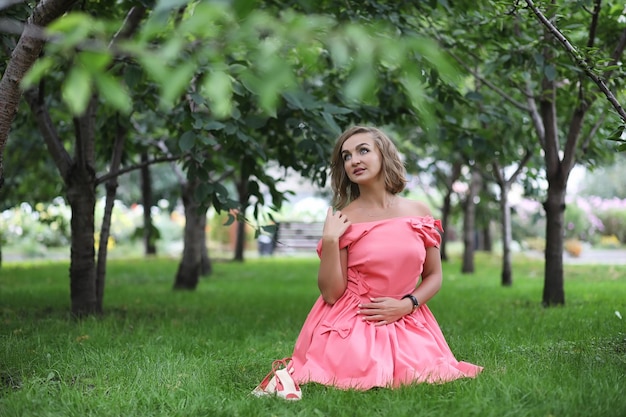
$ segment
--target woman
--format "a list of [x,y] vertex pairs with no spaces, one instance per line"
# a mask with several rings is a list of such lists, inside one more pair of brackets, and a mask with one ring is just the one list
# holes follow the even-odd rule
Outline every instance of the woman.
[[404,166],[393,142],[380,129],[356,126],[347,130],[339,137],[332,154],[331,171],[334,210],[328,209],[321,239],[317,249],[320,259],[318,282],[321,295],[312,308],[297,339],[293,353],[293,379],[300,384],[315,382],[343,389],[369,389],[373,387],[392,387],[419,382],[437,383],[477,375],[483,367],[456,360],[426,303],[439,291],[442,283],[442,271],[440,253],[440,222],[434,219],[426,205],[399,196],[406,183]]

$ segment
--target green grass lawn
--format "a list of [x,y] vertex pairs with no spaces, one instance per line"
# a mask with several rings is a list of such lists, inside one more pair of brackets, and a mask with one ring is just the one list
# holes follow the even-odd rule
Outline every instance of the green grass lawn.
[[395,390],[377,389],[365,392],[341,391],[313,384],[304,386],[302,402],[250,397],[249,393],[269,370],[273,359],[289,356],[301,325],[318,294],[316,284],[316,258],[252,259],[242,264],[222,262],[214,264],[214,275],[203,279],[195,292],[175,292],[171,290],[178,261],[169,259],[111,260],[108,265],[104,318],[73,321],[69,316],[69,283],[67,262],[5,264],[0,271],[0,416],[331,416],[550,416],[557,417],[586,416],[620,417],[626,415],[626,316],[626,276],[626,266],[566,266],[566,306],[546,309],[540,306],[544,271],[540,260],[515,260],[513,288],[500,287],[499,259],[479,253],[474,275],[462,275],[457,260],[444,265],[444,288],[429,304],[457,358],[485,366],[485,370],[477,379],[464,379],[441,385],[416,385]]

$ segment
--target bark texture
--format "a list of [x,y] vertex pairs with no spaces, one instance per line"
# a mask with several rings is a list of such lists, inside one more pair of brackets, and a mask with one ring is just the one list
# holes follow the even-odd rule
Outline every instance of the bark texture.
[[[99,241],[97,260],[96,286],[97,292],[97,313],[103,313],[103,304],[106,274],[106,263],[108,251],[108,243],[110,235],[112,215],[118,184],[118,175],[113,175],[106,181],[106,194],[105,205]],[[116,135],[111,162],[109,169],[109,173],[116,174],[120,167],[124,146],[127,136],[127,130],[117,119],[116,124]]]
[[140,173],[141,177],[141,188],[143,211],[143,224],[144,222],[143,238],[144,246],[146,255],[156,255],[156,240],[154,226],[152,220],[151,210],[153,205],[152,186],[152,179],[149,166],[147,164],[148,160],[149,160],[147,152],[143,151],[141,155],[142,164],[146,164],[141,169]]
[[470,185],[468,191],[464,209],[464,220],[463,233],[464,249],[461,273],[472,273],[475,271],[474,262],[475,243],[476,225],[476,204],[475,200],[477,196],[482,183],[480,173],[476,167],[472,168]]
[[206,208],[202,208],[194,196],[195,190],[199,183],[199,179],[192,179],[183,187],[182,196],[185,214],[184,243],[183,252],[175,280],[174,289],[194,290],[197,287],[202,269],[202,251],[206,246],[201,242],[205,241],[206,235],[205,231],[206,225]]
[[41,28],[46,26],[70,9],[76,0],[43,0],[37,4],[28,20],[8,63],[0,83],[0,188],[4,182],[3,156],[11,125],[15,117],[22,94],[20,84],[24,76],[39,56],[45,43]]
[[447,248],[447,243],[449,240],[451,233],[449,230],[449,220],[452,208],[451,197],[453,192],[453,186],[460,176],[463,164],[458,161],[453,164],[451,174],[446,184],[446,193],[444,197],[442,208],[442,226],[443,230],[441,248],[441,257],[443,261],[448,261]]

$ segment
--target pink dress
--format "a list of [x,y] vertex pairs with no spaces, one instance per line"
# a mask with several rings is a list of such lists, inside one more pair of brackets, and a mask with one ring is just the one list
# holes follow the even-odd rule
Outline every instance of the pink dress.
[[[296,341],[293,353],[294,379],[299,383],[315,382],[340,388],[365,390],[375,387],[392,387],[419,382],[440,383],[460,378],[476,376],[483,368],[469,363],[456,361],[433,315],[427,306],[422,304],[418,309],[393,323],[378,327],[357,315],[358,305],[372,297],[386,296],[399,298],[414,291],[422,272],[427,247],[439,246],[441,237],[436,228],[441,229],[440,221],[429,217],[400,217],[351,225],[340,239],[339,247],[348,249],[348,281],[346,291],[334,305],[326,304],[320,295],[307,317]],[[318,245],[318,254],[321,254],[321,240]]]

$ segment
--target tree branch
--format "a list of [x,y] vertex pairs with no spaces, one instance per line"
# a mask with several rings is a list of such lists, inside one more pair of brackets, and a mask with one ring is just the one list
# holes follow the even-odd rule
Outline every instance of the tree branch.
[[517,178],[521,173],[526,165],[529,161],[532,156],[532,151],[529,149],[527,149],[525,154],[521,161],[520,161],[516,170],[509,178],[507,181],[507,185],[509,186],[513,184],[517,179]]
[[587,45],[588,49],[594,46],[599,17],[601,6],[601,0],[594,0],[594,9],[592,13],[592,18],[589,30],[589,35]]
[[43,102],[43,84],[41,81],[38,87],[26,91],[24,96],[36,121],[38,128],[41,133],[48,150],[64,182],[65,181],[72,163],[72,159],[60,140],[57,132],[46,107]]
[[28,19],[25,27],[6,67],[0,83],[0,188],[4,181],[3,155],[11,124],[13,123],[22,94],[20,84],[24,76],[37,59],[45,41],[37,37],[42,27],[47,25],[69,9],[75,0],[42,0],[37,5]]
[[[178,165],[172,163],[171,166],[172,170],[178,179],[180,185],[184,187],[187,181],[183,172]],[[158,140],[155,144],[159,149],[167,155],[170,156],[171,154],[170,150],[168,149],[163,140]]]
[[142,18],[143,18],[147,9],[143,6],[136,6],[131,8],[126,17],[122,25],[118,31],[113,37],[109,45],[110,49],[121,39],[128,39],[135,33],[138,28]]
[[594,125],[590,130],[588,134],[584,140],[581,146],[581,151],[582,149],[583,154],[587,152],[588,148],[590,142],[606,119],[607,113],[603,112],[599,119],[598,119]]
[[[534,4],[533,0],[525,0],[528,6],[538,19],[557,40],[564,46],[566,50],[574,60],[578,66],[590,77],[607,98],[619,115],[624,123],[626,123],[626,112],[609,89],[603,80],[595,74],[594,70],[589,64],[569,41],[543,14]],[[622,47],[621,52],[617,47],[613,57],[614,59],[623,53],[624,48]],[[615,54],[619,51],[619,55]],[[626,33],[626,28],[624,32]]]
[[451,56],[466,70],[481,82],[488,86],[491,90],[495,92],[508,102],[519,109],[528,112],[529,108],[522,103],[517,101],[503,90],[497,86],[480,75],[474,70],[467,66],[465,62],[458,57],[451,51],[446,51]]
[[174,156],[169,156],[157,158],[138,164],[127,167],[119,170],[115,172],[109,172],[102,176],[97,178],[95,182],[97,186],[98,185],[103,183],[110,179],[132,171],[137,170],[150,165],[162,162],[166,162],[173,161],[181,159],[185,155],[172,155]]

